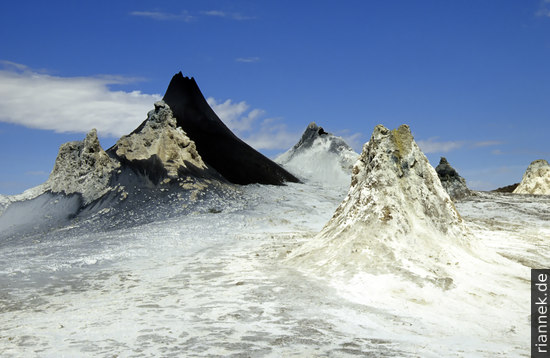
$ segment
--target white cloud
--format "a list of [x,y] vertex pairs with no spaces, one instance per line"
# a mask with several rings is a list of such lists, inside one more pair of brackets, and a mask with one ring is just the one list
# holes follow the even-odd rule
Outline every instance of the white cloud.
[[215,99],[210,97],[206,100],[216,113],[231,130],[237,133],[241,133],[252,129],[252,124],[257,117],[263,113],[261,110],[255,109],[246,114],[250,106],[244,101],[235,103],[230,99],[228,99],[223,102],[219,102]]
[[277,149],[282,150],[287,150],[297,142],[301,134],[289,132],[286,125],[280,119],[272,118],[268,118],[261,122],[259,130],[242,139],[251,146],[257,149],[273,150]]
[[0,121],[17,124],[32,128],[51,130],[58,132],[86,132],[95,127],[102,135],[119,136],[129,133],[139,125],[146,117],[147,112],[153,108],[153,103],[161,98],[158,94],[145,94],[138,91],[127,92],[110,90],[109,85],[128,83],[135,80],[116,76],[70,77],[61,77],[42,74],[32,71],[23,65],[4,62],[4,69],[0,70]]
[[436,141],[438,137],[434,137],[427,140],[418,140],[417,143],[421,150],[426,154],[431,153],[446,153],[456,149],[461,148],[465,143],[461,141],[452,141],[440,142]]
[[224,101],[219,101],[211,97],[206,100],[212,108],[224,123],[239,137],[256,149],[260,150],[265,149],[287,149],[295,144],[300,134],[289,132],[285,124],[278,119],[268,118],[261,120],[261,117],[265,115],[265,111],[258,109],[249,110],[250,106],[245,101],[235,102],[229,99]]
[[[13,123],[32,128],[65,132],[85,133],[95,127],[101,135],[118,137],[130,133],[146,118],[147,112],[153,109],[153,104],[162,98],[157,94],[145,94],[138,91],[127,92],[110,90],[109,85],[129,83],[132,79],[116,76],[62,77],[36,73],[23,65],[4,62],[4,69],[0,69],[0,122]],[[224,101],[208,98],[208,102],[217,114],[234,133],[256,149],[289,149],[299,135],[288,131],[286,125],[279,120],[261,119],[266,113],[260,109],[253,109],[244,101],[236,102],[230,99]]]
[[255,17],[246,16],[239,13],[221,11],[219,10],[211,10],[207,11],[202,11],[201,14],[208,16],[226,18],[239,21],[256,19],[255,18]]
[[227,15],[225,12],[217,10],[211,10],[209,11],[202,11],[201,13],[208,16],[221,17],[226,17]]
[[186,11],[179,13],[172,13],[156,11],[131,11],[130,15],[134,16],[150,18],[150,19],[162,21],[175,20],[187,22],[191,21],[195,18]]
[[25,172],[25,175],[32,176],[48,176],[49,174],[48,172],[39,170],[41,171],[29,171]]
[[235,59],[236,62],[247,63],[252,63],[259,62],[260,60],[260,58],[258,57],[240,57]]
[[460,173],[466,180],[468,187],[475,190],[492,190],[519,182],[521,179],[526,166],[522,166],[512,165],[510,166],[488,167],[476,169],[463,170]]
[[486,141],[481,141],[473,143],[473,146],[476,147],[483,147],[499,145],[504,144],[503,142],[499,141],[492,140],[488,140]]
[[365,142],[362,140],[363,134],[358,132],[354,133],[351,133],[351,131],[347,129],[343,130],[341,130],[335,133],[337,135],[342,137],[347,144],[353,148],[356,152],[361,153],[362,149],[363,146]]
[[537,16],[546,17],[550,17],[550,0],[542,0],[540,3],[538,11],[534,14]]
[[476,141],[478,142],[468,141],[437,141],[438,137],[433,137],[426,140],[418,140],[417,143],[423,152],[427,154],[430,153],[446,153],[463,147],[470,148],[477,148],[494,146],[504,144],[504,142],[494,140]]

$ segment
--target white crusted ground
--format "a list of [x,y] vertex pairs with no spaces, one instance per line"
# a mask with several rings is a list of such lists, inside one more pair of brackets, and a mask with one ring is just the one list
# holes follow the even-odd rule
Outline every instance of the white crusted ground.
[[345,196],[321,186],[290,184],[283,187],[249,185],[243,188],[243,199],[250,203],[242,210],[208,214],[190,215],[160,221],[130,229],[73,235],[67,227],[47,238],[10,245],[0,244],[0,321],[0,355],[4,357],[41,356],[101,357],[124,356],[171,356],[346,357],[350,356],[383,357],[511,357],[529,356],[529,268],[518,263],[547,268],[550,264],[550,201],[545,197],[493,194],[477,195],[457,205],[468,229],[481,244],[475,251],[478,257],[490,257],[498,252],[504,262],[472,260],[448,268],[454,273],[456,286],[446,291],[428,284],[422,287],[399,275],[385,274],[356,276],[353,269],[335,276],[317,275],[308,266],[297,268],[287,265],[286,257],[316,235]]

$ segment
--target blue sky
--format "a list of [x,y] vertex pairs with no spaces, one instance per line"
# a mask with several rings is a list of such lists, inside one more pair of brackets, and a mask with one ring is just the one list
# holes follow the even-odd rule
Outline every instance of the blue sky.
[[220,116],[241,137],[270,157],[292,146],[311,120],[349,140],[358,152],[378,123],[393,128],[403,123],[410,125],[417,140],[434,166],[442,155],[466,178],[470,187],[486,190],[520,181],[525,168],[535,159],[550,159],[550,1],[313,1],[278,1],[96,1],[92,2],[26,1],[4,3],[0,12],[0,192],[12,195],[45,181],[54,163],[60,143],[82,139],[89,129],[97,127],[103,148],[108,148],[116,139],[139,125],[176,72],[195,77],[202,90]]

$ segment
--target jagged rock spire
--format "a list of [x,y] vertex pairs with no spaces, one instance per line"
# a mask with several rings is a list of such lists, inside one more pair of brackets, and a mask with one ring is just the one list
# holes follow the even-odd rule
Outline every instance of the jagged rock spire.
[[66,143],[61,146],[52,171],[46,184],[49,186],[52,192],[63,192],[66,194],[80,193],[84,200],[85,205],[100,197],[110,190],[110,181],[114,170],[120,167],[120,163],[107,155],[100,145],[96,130],[92,129],[86,136],[83,141],[75,141]]

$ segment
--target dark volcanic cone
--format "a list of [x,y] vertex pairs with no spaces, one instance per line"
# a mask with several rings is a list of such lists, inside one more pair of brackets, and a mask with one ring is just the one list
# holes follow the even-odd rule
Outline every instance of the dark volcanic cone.
[[445,157],[441,157],[440,161],[438,165],[435,169],[440,179],[441,183],[451,198],[454,200],[460,199],[471,195],[471,191],[467,187],[465,179],[461,177],[455,169],[450,165]]
[[254,183],[279,185],[286,181],[299,182],[297,178],[238,138],[219,118],[208,104],[193,78],[183,77],[181,72],[173,76],[163,99],[171,108],[178,124],[195,143],[198,151],[205,162],[217,171],[229,181],[236,184],[250,184]]

